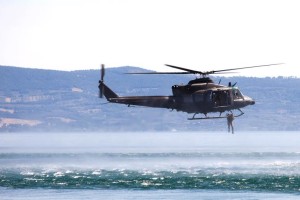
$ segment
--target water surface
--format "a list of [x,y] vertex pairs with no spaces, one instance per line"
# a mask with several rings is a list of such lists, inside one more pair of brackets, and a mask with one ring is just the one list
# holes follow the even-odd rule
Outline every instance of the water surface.
[[232,135],[227,133],[213,132],[207,133],[195,132],[189,133],[164,132],[160,133],[0,133],[0,191],[4,199],[81,199],[85,198],[96,199],[100,196],[106,199],[187,199],[195,198],[210,199],[220,198],[225,199],[300,199],[300,149],[299,145],[300,139],[299,132],[245,132]]

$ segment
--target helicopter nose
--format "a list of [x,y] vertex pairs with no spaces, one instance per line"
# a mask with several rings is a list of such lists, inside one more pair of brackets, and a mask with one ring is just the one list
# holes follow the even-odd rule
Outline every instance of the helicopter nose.
[[255,100],[247,96],[246,95],[245,99],[248,105],[254,105],[255,104]]

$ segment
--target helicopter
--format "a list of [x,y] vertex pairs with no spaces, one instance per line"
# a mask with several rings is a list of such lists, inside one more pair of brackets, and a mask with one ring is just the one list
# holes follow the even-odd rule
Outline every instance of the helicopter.
[[[102,64],[99,83],[99,97],[101,98],[105,96],[108,102],[128,105],[128,107],[133,106],[141,106],[157,108],[164,108],[189,113],[194,115],[187,120],[215,119],[228,117],[228,115],[221,115],[225,112],[229,112],[235,117],[239,117],[245,113],[240,109],[250,105],[254,105],[256,100],[243,94],[236,85],[237,83],[232,84],[230,81],[227,86],[212,82],[214,81],[208,76],[212,74],[220,74],[227,73],[230,71],[245,69],[250,68],[255,68],[283,64],[281,63],[276,64],[272,64],[252,66],[218,70],[208,71],[204,72],[190,69],[167,64],[165,64],[166,66],[174,69],[181,70],[181,72],[152,72],[130,73],[125,73],[128,74],[184,74],[193,74],[201,76],[189,81],[186,85],[172,85],[172,95],[168,96],[119,96],[104,83],[105,68]],[[208,116],[208,113],[216,113],[220,113],[219,116]],[[233,115],[234,110],[239,110],[238,114]],[[204,114],[204,117],[195,117],[199,114]]]

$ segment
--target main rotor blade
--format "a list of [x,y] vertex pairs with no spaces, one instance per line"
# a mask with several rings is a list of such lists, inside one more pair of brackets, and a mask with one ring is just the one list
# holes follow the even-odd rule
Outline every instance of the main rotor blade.
[[185,71],[190,73],[191,74],[206,74],[200,71],[193,70],[181,67],[170,65],[169,64],[165,64],[166,66],[177,69]]
[[188,72],[139,72],[141,73],[137,72],[135,73],[123,73],[126,74],[151,74],[149,75],[154,74],[192,74]]
[[238,72],[216,72],[213,74],[236,74],[240,72]]
[[255,66],[244,67],[236,68],[226,69],[220,70],[216,70],[207,72],[204,74],[212,74],[222,72],[237,70],[241,69],[254,68],[269,66],[276,65],[280,65],[285,63],[276,63],[274,64],[261,65]]
[[255,68],[269,66],[276,65],[280,65],[285,63],[274,63],[276,64],[259,65],[255,66],[243,67],[226,69],[220,70],[216,70],[204,72],[190,69],[176,66],[172,65],[166,64],[165,65],[172,68],[182,70],[186,72],[142,72],[128,73],[124,73],[127,74],[199,74],[205,76],[211,74],[222,74],[235,73],[239,73],[237,72],[227,72],[230,71],[238,70],[242,69]]

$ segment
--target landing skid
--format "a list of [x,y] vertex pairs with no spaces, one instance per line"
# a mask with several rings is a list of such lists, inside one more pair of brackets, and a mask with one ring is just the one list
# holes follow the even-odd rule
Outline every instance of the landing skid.
[[[188,120],[196,120],[211,119],[220,119],[227,118],[227,116],[221,116],[221,113],[220,116],[216,117],[207,117],[209,116],[203,117],[195,117],[196,114],[199,114],[197,113],[195,113],[192,118],[188,118]],[[243,112],[239,109],[237,109],[241,112],[237,115],[234,115],[235,119],[237,117],[243,116],[242,115],[245,113]],[[232,112],[231,110],[230,112]]]

